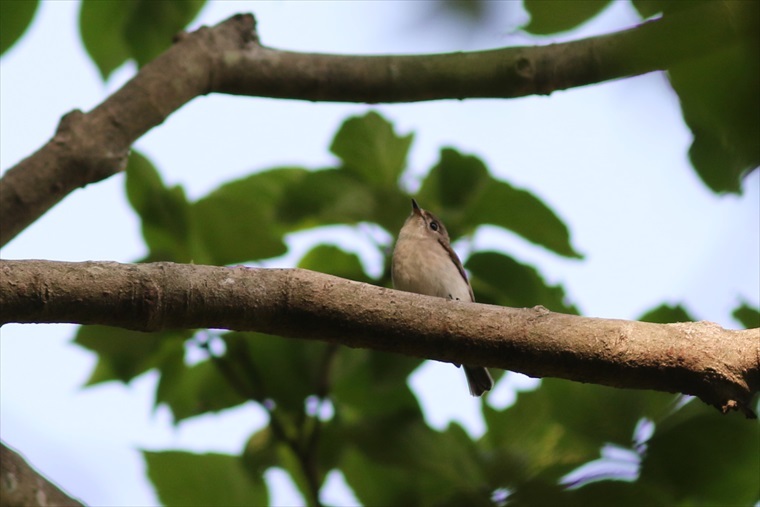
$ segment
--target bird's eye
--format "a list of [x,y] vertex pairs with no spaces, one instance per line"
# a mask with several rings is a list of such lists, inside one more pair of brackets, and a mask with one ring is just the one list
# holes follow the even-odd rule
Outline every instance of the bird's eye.
[[430,228],[434,231],[438,231],[439,227],[439,225],[436,221],[432,221],[429,225]]

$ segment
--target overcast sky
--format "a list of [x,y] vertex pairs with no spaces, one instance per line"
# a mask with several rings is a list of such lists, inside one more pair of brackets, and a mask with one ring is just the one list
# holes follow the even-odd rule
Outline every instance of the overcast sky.
[[[583,261],[562,259],[507,232],[485,228],[477,234],[471,249],[502,249],[520,260],[537,265],[551,283],[564,283],[570,298],[589,316],[632,319],[661,302],[684,303],[696,317],[737,328],[729,313],[744,299],[757,306],[760,298],[760,180],[756,172],[746,181],[744,196],[715,197],[697,178],[686,157],[691,135],[682,120],[678,102],[661,73],[523,99],[447,101],[375,107],[403,133],[415,132],[406,184],[411,192],[437,159],[440,147],[447,145],[480,156],[497,176],[539,195],[571,226],[573,246],[587,256]],[[173,428],[166,409],[152,410],[156,374],[146,373],[127,387],[111,384],[80,390],[95,364],[94,356],[68,343],[76,328],[63,325],[3,326],[0,344],[0,437],[70,492],[92,505],[153,505],[157,501],[146,478],[139,449],[181,449],[238,453],[247,437],[266,420],[262,411],[251,404],[216,415],[196,418]],[[345,117],[371,109],[361,104],[324,104],[214,95],[194,100],[136,143],[136,147],[155,162],[168,184],[182,184],[191,198],[198,198],[224,182],[260,169],[283,165],[325,166],[335,161],[328,151],[329,141]],[[215,24],[237,12],[255,12],[263,43],[276,48],[333,53],[416,53],[470,50],[533,43],[514,30],[525,18],[514,2],[494,3],[490,26],[465,31],[423,2],[236,2],[209,3],[193,25]],[[90,110],[135,73],[134,65],[124,65],[105,86],[84,51],[77,32],[78,2],[43,2],[29,33],[0,60],[0,167],[6,170],[50,139],[61,116],[74,108]],[[126,203],[121,174],[71,194],[2,250],[3,259],[104,260],[131,262],[145,254],[138,221]],[[412,385],[434,427],[457,419],[475,436],[484,430],[477,401],[469,397],[463,377],[449,365],[428,363],[413,376]],[[596,20],[552,42],[614,31],[638,22],[628,2],[617,2]],[[335,228],[319,236],[363,254],[369,270],[378,269],[378,259],[346,228]],[[268,474],[275,505],[301,502],[280,471]],[[290,266],[317,238],[313,233],[290,237],[293,252],[277,263]],[[324,501],[341,503],[352,497],[334,473]],[[489,400],[500,407],[510,401],[509,376]]]

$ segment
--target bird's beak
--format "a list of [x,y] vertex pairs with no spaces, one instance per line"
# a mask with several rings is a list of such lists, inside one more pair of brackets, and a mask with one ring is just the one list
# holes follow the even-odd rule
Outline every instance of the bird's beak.
[[412,210],[413,214],[420,216],[422,215],[422,210],[418,205],[415,199],[412,199]]

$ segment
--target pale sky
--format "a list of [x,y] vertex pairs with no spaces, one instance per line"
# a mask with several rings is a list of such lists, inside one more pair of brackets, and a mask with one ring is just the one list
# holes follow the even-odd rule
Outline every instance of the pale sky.
[[[691,134],[683,123],[678,102],[661,73],[518,100],[472,100],[374,106],[403,133],[416,132],[406,182],[411,192],[436,161],[441,147],[450,145],[481,157],[496,175],[543,198],[570,226],[573,245],[587,257],[582,261],[562,259],[507,232],[484,228],[466,250],[497,248],[537,267],[551,283],[563,283],[570,297],[588,316],[632,319],[661,302],[682,303],[697,317],[736,329],[730,313],[743,297],[756,306],[760,301],[760,180],[756,171],[745,183],[743,196],[716,197],[700,181],[687,162]],[[139,449],[174,449],[238,453],[248,436],[266,420],[263,411],[250,404],[218,414],[194,418],[172,428],[167,409],[151,409],[157,375],[148,372],[125,387],[114,383],[81,390],[95,362],[94,356],[69,344],[75,325],[6,325],[0,332],[0,438],[68,491],[91,505],[155,505],[157,500],[146,477]],[[191,198],[198,198],[224,182],[255,170],[284,165],[320,167],[336,162],[327,147],[342,119],[371,109],[363,104],[325,104],[215,95],[195,99],[135,144],[157,164],[167,184],[182,184]],[[237,12],[255,12],[263,44],[277,48],[315,52],[356,53],[416,53],[453,51],[533,44],[513,30],[523,19],[512,2],[496,3],[492,24],[473,33],[460,30],[441,15],[431,15],[429,2],[235,2],[207,4],[194,26],[217,23]],[[125,65],[105,86],[83,50],[77,31],[78,2],[43,2],[30,32],[0,60],[0,167],[6,170],[50,139],[61,116],[74,108],[90,110],[135,73],[134,65]],[[23,259],[135,261],[145,253],[137,219],[126,203],[121,174],[71,194],[2,250],[2,258]],[[484,430],[478,402],[468,396],[463,376],[449,365],[428,363],[413,376],[412,384],[433,427],[444,427],[450,420],[460,421],[475,436]],[[596,20],[552,42],[610,32],[638,22],[628,2],[617,2]],[[379,262],[349,228],[334,228],[326,233],[330,241],[362,254],[370,270]],[[281,471],[268,474],[273,505],[302,502]],[[323,233],[291,236],[294,251],[276,264],[292,265]],[[352,499],[339,474],[332,474],[323,501],[343,504]],[[508,403],[517,375],[499,384],[490,402],[502,407]]]

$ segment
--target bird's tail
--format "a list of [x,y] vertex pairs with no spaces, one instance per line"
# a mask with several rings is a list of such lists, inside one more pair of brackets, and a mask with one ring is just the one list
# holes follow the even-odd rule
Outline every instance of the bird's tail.
[[472,367],[464,365],[464,369],[468,383],[470,394],[477,397],[492,389],[494,383],[490,374],[486,368],[482,367]]

